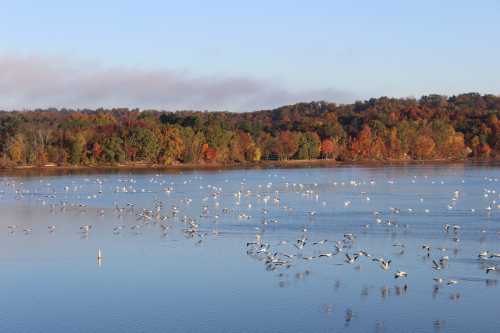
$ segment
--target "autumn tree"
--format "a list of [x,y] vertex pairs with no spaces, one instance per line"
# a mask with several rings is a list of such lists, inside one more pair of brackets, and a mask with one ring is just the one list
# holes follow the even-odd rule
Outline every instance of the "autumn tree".
[[202,145],[202,152],[203,160],[209,163],[215,162],[217,158],[217,151],[215,148],[211,147],[206,143]]
[[317,133],[313,132],[307,132],[300,135],[298,141],[298,151],[297,153],[298,159],[305,160],[309,160],[318,158],[320,154],[321,150],[321,142],[319,137]]
[[414,152],[414,158],[418,160],[427,160],[432,159],[435,155],[436,150],[435,152],[436,145],[433,139],[429,136],[422,135],[417,138],[415,143]]
[[84,155],[86,148],[86,141],[84,136],[80,133],[79,133],[71,140],[70,147],[70,160],[71,164],[77,165],[81,163],[84,157]]
[[324,139],[321,143],[321,156],[324,158],[329,159],[334,158],[335,154],[335,144],[333,140],[329,138],[328,139]]
[[99,143],[95,142],[94,142],[92,146],[92,154],[94,161],[98,161],[99,160],[101,156],[103,151],[101,146]]
[[202,131],[195,132],[192,128],[188,127],[182,129],[182,138],[184,150],[181,156],[182,162],[187,163],[196,163],[200,161],[203,157],[203,147],[206,141],[205,136]]
[[113,136],[105,139],[103,146],[103,154],[104,158],[107,162],[114,163],[123,163],[126,158],[126,154],[123,148],[123,140],[118,137]]
[[281,160],[286,160],[290,158],[295,155],[299,147],[299,138],[297,134],[289,131],[285,131],[280,133],[277,139],[274,144],[273,152],[277,154]]
[[15,163],[20,163],[22,162],[24,157],[25,147],[24,138],[22,134],[16,134],[16,135],[8,140],[7,144],[7,148],[8,154],[11,160]]
[[370,151],[372,143],[372,136],[370,127],[368,125],[364,125],[363,128],[356,139],[354,139],[351,145],[351,150],[352,154],[355,159],[366,159],[370,157]]
[[171,164],[181,159],[182,158],[182,154],[185,149],[180,130],[176,127],[168,126],[163,131],[160,150],[160,160],[165,164]]

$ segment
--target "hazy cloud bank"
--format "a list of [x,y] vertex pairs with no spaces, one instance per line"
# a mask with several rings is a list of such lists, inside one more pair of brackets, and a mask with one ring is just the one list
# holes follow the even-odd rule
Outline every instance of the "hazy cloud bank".
[[155,108],[169,110],[184,109],[246,111],[268,108],[301,101],[324,100],[339,102],[352,102],[356,96],[347,92],[331,89],[297,92],[286,89],[275,83],[250,77],[234,76],[197,76],[188,72],[162,69],[151,70],[129,67],[104,67],[93,64],[69,62],[63,59],[37,56],[27,57],[7,55],[0,55],[0,109],[30,109],[40,107],[69,107],[73,108],[124,107]]

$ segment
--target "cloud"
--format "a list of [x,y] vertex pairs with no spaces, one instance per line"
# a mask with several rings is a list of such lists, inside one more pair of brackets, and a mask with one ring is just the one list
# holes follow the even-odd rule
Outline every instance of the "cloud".
[[315,100],[325,100],[339,102],[350,102],[357,97],[350,93],[333,89],[316,90],[297,92],[285,88],[274,82],[250,77],[238,76],[197,76],[185,71],[161,69],[146,69],[122,66],[108,67],[87,63],[69,61],[55,57],[0,55],[0,109],[28,109],[50,107],[86,108],[109,107],[153,108],[167,110],[177,110],[184,109],[245,111],[276,107],[285,104]]

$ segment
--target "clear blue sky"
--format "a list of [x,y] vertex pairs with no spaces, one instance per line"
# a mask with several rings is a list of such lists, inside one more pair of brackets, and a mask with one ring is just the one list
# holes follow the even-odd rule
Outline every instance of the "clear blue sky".
[[[430,93],[452,94],[471,91],[500,94],[500,1],[308,1],[96,1],[28,1],[16,0],[3,2],[0,14],[0,52],[11,57],[44,57],[45,62],[71,61],[73,67],[100,66],[102,71],[126,67],[132,71],[172,71],[189,73],[191,79],[199,77],[219,79],[236,78],[270,82],[278,97],[268,99],[270,103],[290,102],[293,98],[320,98],[323,91],[326,99],[338,99],[342,102],[375,96],[417,96]],[[11,105],[22,105],[24,97],[28,106],[51,104],[50,97],[40,99],[9,95],[4,92]],[[215,106],[237,108],[244,104],[228,97],[224,103]],[[199,105],[188,99],[170,103],[175,107]],[[159,100],[156,106],[168,107],[170,100]],[[68,100],[55,99],[54,104],[68,104]],[[84,105],[81,96],[74,100]],[[138,106],[149,106],[142,100]],[[104,98],[102,104],[110,102]]]

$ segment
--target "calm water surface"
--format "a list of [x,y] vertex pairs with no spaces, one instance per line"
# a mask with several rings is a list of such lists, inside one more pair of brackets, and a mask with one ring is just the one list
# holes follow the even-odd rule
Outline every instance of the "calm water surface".
[[[484,166],[409,166],[377,168],[354,167],[306,169],[203,171],[177,173],[73,175],[59,176],[1,176],[0,181],[0,277],[0,332],[500,332],[500,258],[478,258],[479,252],[500,253],[500,168]],[[353,263],[345,263],[345,253],[352,254],[365,249],[373,258],[383,257],[392,262],[387,272],[369,258],[361,256]],[[434,270],[432,260],[449,256],[448,264],[439,270]],[[457,232],[442,230],[445,224],[458,225]],[[397,270],[408,272],[407,278],[394,279]],[[287,264],[265,264],[270,257]],[[486,268],[499,265],[498,272],[485,273]],[[300,238],[307,242],[302,249],[295,246]],[[96,258],[99,247],[104,255],[99,264]],[[91,224],[90,232],[82,232],[80,226]],[[421,246],[425,244],[432,246],[429,255]],[[443,277],[444,283],[436,284],[435,277]],[[351,233],[355,236],[350,242],[344,235]],[[332,257],[317,257],[331,251]],[[48,231],[48,225],[56,225],[53,232]],[[326,238],[325,244],[312,244]]]

